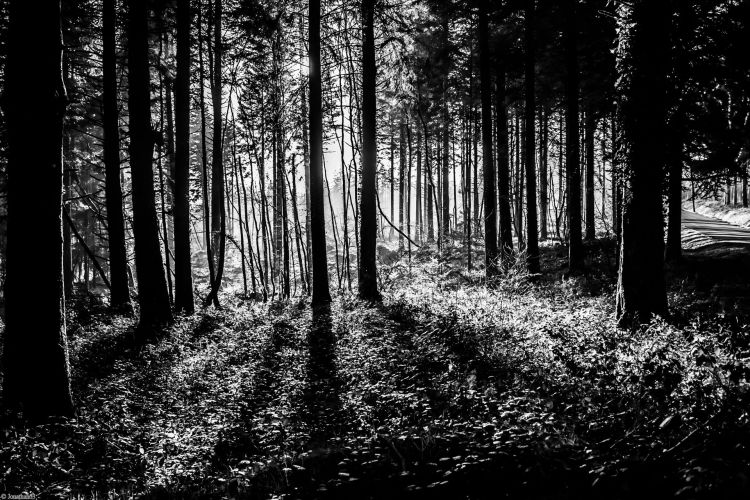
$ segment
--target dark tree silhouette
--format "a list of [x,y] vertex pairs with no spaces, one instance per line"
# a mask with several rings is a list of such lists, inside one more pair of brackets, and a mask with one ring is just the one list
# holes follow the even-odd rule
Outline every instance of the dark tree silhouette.
[[581,177],[580,160],[579,125],[579,75],[578,52],[578,24],[576,20],[578,0],[567,0],[565,6],[565,32],[566,98],[566,137],[567,207],[567,212],[569,236],[569,272],[578,273],[584,269],[584,250],[582,242]]
[[493,155],[492,104],[492,87],[490,65],[489,40],[489,0],[480,0],[479,9],[479,42],[482,125],[484,208],[484,229],[486,274],[488,278],[496,274],[498,267],[497,206],[495,166]]
[[590,108],[585,112],[584,129],[585,159],[585,239],[590,241],[595,239],[595,188],[594,184],[595,178],[595,142],[596,120],[592,109]]
[[129,147],[132,183],[134,244],[140,315],[138,330],[140,341],[153,335],[162,327],[172,322],[172,317],[159,240],[159,229],[156,215],[153,170],[153,132],[151,126],[148,31],[148,5],[140,0],[128,0],[128,55],[129,85],[128,100],[130,143]]
[[175,282],[175,310],[191,315],[194,309],[190,240],[190,209],[189,192],[190,170],[190,31],[192,18],[190,0],[177,0],[177,72],[175,82],[175,121],[176,131],[175,146],[174,211]]
[[[12,0],[9,6],[9,16],[4,105],[7,128],[8,219],[7,232],[7,272],[5,286],[5,324],[3,358],[4,406],[22,411],[30,420],[41,420],[47,417],[72,415],[73,409],[70,386],[63,283],[62,244],[63,240],[61,219],[63,183],[62,137],[67,98],[62,72],[61,10],[59,0],[37,3],[24,0]],[[32,184],[37,192],[32,198],[26,190]],[[29,287],[34,287],[34,294],[29,294]]]
[[536,62],[535,19],[536,4],[535,0],[526,0],[525,13],[525,109],[524,152],[525,156],[527,211],[527,235],[526,248],[528,269],[530,273],[535,274],[540,272],[540,261],[539,248],[537,194],[536,169],[536,121],[535,66]]
[[214,271],[209,295],[206,299],[206,303],[212,302],[217,308],[219,305],[218,294],[221,287],[223,277],[226,248],[226,215],[225,192],[225,178],[223,158],[223,133],[222,94],[222,39],[221,35],[222,15],[222,0],[214,0],[214,26],[213,61],[211,89],[212,93],[213,121],[211,183],[211,232],[214,263],[212,263]]
[[120,173],[120,146],[116,65],[116,0],[103,0],[103,118],[105,179],[109,256],[109,264],[111,289],[110,304],[114,309],[130,311],[132,307],[128,282],[125,231]]
[[310,187],[311,209],[310,217],[312,256],[312,302],[314,306],[326,304],[331,301],[329,285],[326,249],[324,184],[322,160],[323,154],[322,84],[321,77],[320,0],[310,0],[309,5],[309,93],[310,107],[309,111],[310,123]]
[[362,53],[362,134],[363,138],[362,159],[362,184],[360,204],[360,235],[361,241],[359,279],[359,296],[366,300],[380,300],[377,284],[376,251],[377,219],[376,203],[377,149],[376,107],[376,73],[374,31],[374,0],[363,0],[362,7],[363,32]]
[[662,187],[665,163],[664,138],[665,134],[668,51],[670,24],[670,10],[668,2],[655,2],[651,0],[635,0],[618,6],[619,25],[617,55],[618,89],[619,153],[625,186],[623,200],[623,219],[620,267],[617,295],[617,315],[620,326],[628,326],[649,321],[653,314],[667,314],[666,286],[663,272],[664,234],[662,208]]
[[504,63],[500,63],[497,68],[496,87],[496,119],[498,179],[499,219],[499,239],[498,244],[504,264],[509,258],[513,251],[512,221],[511,212],[510,179],[510,160],[508,144],[509,135],[508,128],[508,109],[506,101],[506,76]]

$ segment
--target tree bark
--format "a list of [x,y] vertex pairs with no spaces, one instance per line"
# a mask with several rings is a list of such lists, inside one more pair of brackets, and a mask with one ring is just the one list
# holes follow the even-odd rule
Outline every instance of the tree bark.
[[363,76],[362,85],[362,131],[363,135],[362,158],[362,184],[360,202],[360,242],[359,295],[362,299],[376,301],[381,299],[377,285],[376,250],[377,221],[376,202],[377,146],[376,107],[376,72],[374,30],[374,0],[363,0],[362,5],[363,28],[362,65]]
[[663,142],[665,135],[666,100],[670,15],[668,3],[649,0],[636,0],[618,5],[619,25],[618,29],[619,39],[617,51],[619,140],[625,187],[623,199],[623,221],[619,276],[617,294],[617,315],[620,326],[632,326],[649,321],[653,315],[665,315],[667,311],[666,287],[663,272],[664,241],[662,207],[662,188],[665,157]]
[[320,25],[321,19],[321,0],[309,0],[309,49],[310,107],[309,111],[310,121],[310,149],[311,153],[310,166],[311,228],[312,263],[312,277],[313,283],[312,302],[314,306],[318,306],[330,303],[330,297],[326,248],[323,165],[322,164],[323,154],[321,55]]
[[596,122],[592,110],[586,110],[584,135],[585,149],[585,215],[585,239],[590,241],[595,239],[596,234],[595,211],[595,150],[594,152],[595,142],[594,138],[596,127]]
[[536,126],[535,57],[536,46],[535,33],[535,0],[526,0],[525,39],[525,119],[524,148],[525,158],[527,210],[527,243],[526,247],[528,271],[534,275],[540,272],[540,266],[537,201],[536,156]]
[[497,274],[498,268],[497,205],[495,168],[493,153],[492,105],[489,41],[489,0],[481,0],[479,15],[479,41],[480,63],[481,107],[483,159],[484,220],[485,262],[486,278],[491,278]]
[[190,205],[189,194],[190,172],[190,76],[191,65],[190,44],[190,32],[192,21],[190,0],[177,0],[177,70],[175,82],[175,124],[176,128],[175,147],[174,196],[174,236],[175,258],[175,310],[189,315],[194,312],[194,305],[190,240]]
[[510,184],[510,165],[508,123],[508,110],[506,100],[506,81],[505,66],[499,65],[497,71],[496,94],[496,108],[497,118],[496,131],[497,135],[498,191],[499,236],[498,243],[504,265],[508,262],[513,250],[513,235],[511,211]]
[[140,0],[129,0],[128,45],[129,89],[128,101],[130,140],[129,148],[132,183],[133,213],[133,231],[135,243],[135,256],[139,295],[140,315],[138,327],[138,337],[142,341],[153,335],[164,326],[173,322],[159,240],[159,232],[155,204],[153,178],[153,132],[151,127],[150,90],[148,52],[148,6]]
[[[3,357],[4,375],[3,399],[6,408],[19,410],[32,421],[41,421],[52,416],[70,416],[73,412],[65,319],[62,248],[63,238],[61,219],[62,214],[63,170],[62,150],[63,120],[67,103],[67,96],[62,73],[63,50],[60,1],[38,2],[12,0],[9,6],[8,41],[3,102],[7,127],[7,187],[7,272],[5,286],[5,324]],[[35,196],[29,196],[28,186],[34,186]],[[34,288],[33,298],[28,292],[30,283]]]
[[120,148],[116,62],[116,0],[104,0],[103,9],[103,116],[105,183],[109,253],[109,265],[111,289],[110,305],[113,309],[127,311],[132,309],[128,284],[127,261],[122,195],[120,180]]
[[584,250],[582,242],[581,178],[580,169],[579,116],[579,75],[578,52],[577,0],[567,0],[565,38],[566,80],[566,150],[568,219],[569,243],[569,272],[574,274],[582,272],[584,268]]

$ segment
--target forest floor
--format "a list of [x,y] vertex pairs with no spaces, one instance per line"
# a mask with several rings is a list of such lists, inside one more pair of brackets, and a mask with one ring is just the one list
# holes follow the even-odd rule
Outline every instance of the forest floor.
[[488,288],[479,269],[468,273],[460,250],[450,249],[442,256],[425,249],[380,270],[384,302],[379,307],[362,303],[346,293],[337,296],[330,309],[312,313],[306,300],[262,304],[244,300],[231,288],[222,296],[223,310],[210,309],[178,321],[160,341],[140,348],[132,344],[132,319],[112,316],[81,298],[71,309],[70,346],[77,417],[36,427],[12,424],[0,436],[0,492],[51,496],[172,498],[593,498],[745,498],[750,492],[750,332],[745,301],[750,274],[747,256],[706,257],[697,252],[669,271],[671,317],[634,332],[615,329],[613,318],[616,261],[611,240],[588,244],[590,274],[572,279],[564,275],[566,248],[554,244],[543,248],[543,275],[527,276],[517,264]]

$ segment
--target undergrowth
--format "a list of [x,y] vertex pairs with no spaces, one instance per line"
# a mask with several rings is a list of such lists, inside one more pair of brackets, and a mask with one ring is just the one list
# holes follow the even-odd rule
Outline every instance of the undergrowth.
[[411,261],[401,260],[382,270],[383,305],[367,305],[346,294],[338,296],[330,310],[312,312],[305,301],[262,304],[238,299],[229,289],[223,297],[225,308],[179,319],[161,342],[140,347],[132,344],[132,320],[95,311],[71,328],[71,360],[77,417],[30,428],[17,422],[6,427],[0,445],[0,488],[1,492],[91,498],[100,496],[288,498],[624,498],[670,496],[685,498],[732,498],[748,494],[748,379],[750,375],[750,336],[744,319],[714,310],[695,310],[696,292],[683,282],[671,292],[674,318],[659,320],[637,331],[616,330],[613,320],[614,262],[611,243],[592,245],[589,275],[572,278],[563,274],[564,247],[545,247],[543,276],[527,276],[521,258],[488,284],[480,268],[465,272],[458,250],[416,250]]

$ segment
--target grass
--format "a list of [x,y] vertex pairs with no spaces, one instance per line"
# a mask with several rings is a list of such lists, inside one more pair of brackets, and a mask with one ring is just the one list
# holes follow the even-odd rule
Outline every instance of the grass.
[[519,263],[489,287],[479,270],[465,273],[460,252],[450,248],[440,257],[430,250],[415,252],[412,262],[399,261],[381,271],[382,305],[365,305],[346,293],[337,297],[329,311],[312,312],[305,301],[261,304],[238,300],[229,289],[223,298],[226,308],[180,319],[162,342],[140,348],[131,344],[132,320],[94,312],[71,329],[71,354],[78,414],[75,419],[30,428],[17,423],[6,429],[0,449],[0,491],[72,496],[296,498],[627,498],[677,495],[682,498],[733,498],[748,494],[748,379],[750,375],[750,336],[740,309],[723,307],[713,299],[712,263],[693,260],[670,270],[672,316],[634,332],[616,330],[612,317],[615,268],[613,244],[605,241],[589,245],[589,275],[569,280],[564,275],[565,247],[545,246],[542,276],[527,276]]

